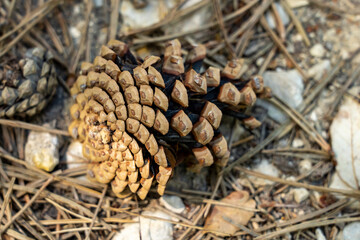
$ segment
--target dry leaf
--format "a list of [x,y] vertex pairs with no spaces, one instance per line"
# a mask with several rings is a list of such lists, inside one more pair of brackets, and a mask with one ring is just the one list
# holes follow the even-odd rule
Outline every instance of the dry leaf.
[[241,228],[237,227],[240,225],[247,225],[248,221],[253,217],[254,213],[253,211],[244,210],[244,208],[249,209],[255,209],[256,203],[253,199],[249,199],[249,193],[245,191],[235,191],[230,194],[219,202],[235,205],[240,208],[231,207],[215,206],[210,214],[207,218],[205,224],[205,229],[214,231],[218,232],[222,232],[225,234],[233,234]]

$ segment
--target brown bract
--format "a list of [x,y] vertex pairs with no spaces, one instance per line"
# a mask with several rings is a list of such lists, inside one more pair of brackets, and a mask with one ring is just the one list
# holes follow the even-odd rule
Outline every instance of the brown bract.
[[190,52],[187,57],[187,62],[193,63],[203,59],[206,57],[206,47],[204,45],[200,44],[200,45],[195,46]]
[[239,90],[231,83],[229,82],[221,86],[218,97],[219,102],[223,102],[233,106],[237,106],[240,103],[241,97]]
[[188,96],[187,91],[184,85],[181,81],[177,80],[176,81],[173,90],[171,94],[172,99],[179,104],[184,107],[188,107]]
[[207,101],[200,115],[209,121],[209,123],[214,127],[212,128],[217,129],[220,125],[222,117],[222,111],[214,104],[208,101]]
[[225,67],[222,73],[222,75],[230,79],[240,79],[241,77],[245,72],[248,68],[247,64],[246,64],[244,59],[234,59],[230,61],[229,61]]
[[173,116],[171,120],[171,126],[174,130],[178,132],[179,135],[183,137],[189,134],[192,129],[193,126],[191,121],[189,117],[187,116],[183,110],[181,110]]
[[184,73],[184,65],[182,57],[174,55],[172,55],[165,59],[162,70],[163,70],[164,73],[166,73],[174,75],[179,75]]
[[210,151],[207,147],[203,147],[201,148],[193,148],[192,150],[198,162],[198,168],[200,168],[200,169],[196,169],[194,170],[195,172],[198,171],[203,167],[212,165],[214,161],[213,156]]
[[207,84],[206,79],[195,71],[195,70],[192,69],[186,73],[185,82],[184,82],[186,87],[190,89],[192,91],[201,94],[206,94],[207,92]]
[[207,82],[207,86],[211,87],[215,87],[219,86],[220,82],[220,69],[213,67],[209,67],[204,74],[205,77]]

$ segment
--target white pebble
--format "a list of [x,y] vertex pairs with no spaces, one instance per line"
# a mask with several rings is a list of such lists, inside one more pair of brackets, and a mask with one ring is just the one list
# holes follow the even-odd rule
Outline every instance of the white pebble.
[[164,205],[165,208],[175,213],[179,214],[183,212],[185,210],[185,206],[182,201],[180,197],[177,196],[165,195],[160,198],[160,202]]
[[[263,159],[263,160],[253,168],[253,172],[254,171],[271,176],[276,177],[280,176],[279,175],[279,170],[272,164],[267,160]],[[254,185],[257,186],[261,186],[274,183],[272,181],[264,179],[251,176],[249,178]]]
[[[173,239],[173,225],[167,221],[166,221],[144,217],[145,216],[160,218],[168,220],[171,220],[171,217],[165,213],[160,211],[144,211],[141,215],[140,219],[140,223],[130,223],[124,224],[122,229],[113,236],[112,240],[129,240],[127,239],[136,240],[169,240]],[[134,220],[138,222],[139,218],[136,218]]]
[[[81,143],[78,141],[73,141],[69,146],[66,153],[66,159],[68,167],[69,168],[74,168],[82,166],[84,166],[84,164],[80,163],[84,158],[82,152],[82,143]],[[75,162],[77,163],[74,163]]]
[[305,200],[309,197],[309,191],[307,189],[303,188],[297,188],[293,189],[294,200],[298,203],[300,203]]
[[330,60],[326,59],[324,60],[323,60],[311,67],[308,71],[308,76],[314,78],[314,80],[319,81],[324,75],[330,71],[331,67],[331,65]]
[[[290,106],[296,109],[303,101],[303,94],[304,86],[302,76],[295,70],[291,70],[289,71],[266,71],[263,75],[264,80],[264,84],[272,89],[273,95],[285,102]],[[256,101],[256,105],[259,105],[267,109],[268,114],[271,118],[280,123],[283,123],[287,121],[289,117],[281,110],[275,106],[264,100],[259,99]]]
[[298,164],[300,174],[304,174],[310,171],[312,167],[312,163],[310,159],[305,159],[301,161],[300,160],[299,166]]
[[360,239],[360,222],[354,222],[345,226],[343,230],[343,240],[351,240]]
[[326,51],[322,44],[318,43],[314,45],[310,50],[310,54],[315,57],[319,57],[319,58],[323,57]]
[[49,172],[53,170],[59,162],[59,154],[60,142],[58,136],[44,132],[31,131],[28,137],[25,147],[25,161],[38,168]]
[[323,233],[321,229],[319,228],[318,227],[315,231],[316,236],[317,240],[326,240],[326,238]]
[[292,143],[292,147],[295,148],[300,148],[304,146],[304,142],[299,138],[295,138]]

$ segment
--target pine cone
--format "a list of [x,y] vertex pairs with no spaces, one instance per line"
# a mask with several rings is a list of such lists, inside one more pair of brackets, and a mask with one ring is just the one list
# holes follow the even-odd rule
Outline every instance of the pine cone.
[[10,118],[15,117],[31,117],[38,113],[44,108],[54,95],[58,83],[54,66],[50,58],[45,51],[39,48],[35,48],[27,51],[24,58],[17,62],[13,61],[0,66],[0,117],[6,117]]
[[167,43],[163,57],[149,56],[143,61],[137,60],[128,49],[125,43],[112,39],[106,46],[102,46],[100,56],[96,57],[93,63],[82,63],[81,73],[71,90],[77,102],[71,107],[71,115],[74,120],[68,128],[71,135],[83,142],[83,155],[91,161],[88,175],[101,183],[111,183],[113,192],[120,197],[128,196],[133,191],[143,200],[148,193],[153,182],[157,182],[157,192],[162,196],[167,183],[173,172],[176,162],[172,149],[173,146],[183,143],[190,147],[197,161],[193,168],[197,170],[215,163],[222,166],[226,165],[230,154],[226,140],[218,130],[221,120],[223,111],[242,119],[245,125],[252,128],[261,124],[254,118],[243,113],[246,107],[254,104],[257,95],[270,96],[270,90],[263,86],[262,77],[254,77],[249,81],[237,81],[245,70],[243,58],[228,62],[222,74],[218,68],[209,67],[204,74],[199,74],[207,49],[202,45],[197,46],[189,53],[185,65],[181,53],[181,45],[177,39]]

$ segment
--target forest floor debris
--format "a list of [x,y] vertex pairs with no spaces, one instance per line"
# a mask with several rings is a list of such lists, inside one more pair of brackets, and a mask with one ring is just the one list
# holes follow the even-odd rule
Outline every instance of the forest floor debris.
[[[66,1],[50,0],[21,3],[5,1],[0,7],[0,53],[2,65],[12,53],[24,52],[30,47],[42,47],[51,52],[66,72],[61,78],[57,99],[68,98],[67,91],[74,81],[79,62],[93,60],[102,45],[113,36],[129,43],[132,49],[140,55],[159,52],[167,40],[179,38],[185,46],[200,43],[208,47],[207,65],[223,68],[227,60],[233,57],[245,57],[248,68],[245,77],[272,72],[275,76],[267,81],[272,85],[275,97],[270,103],[278,108],[283,118],[274,122],[269,104],[254,106],[255,117],[263,122],[261,128],[249,131],[238,126],[236,121],[226,121],[227,133],[231,148],[231,160],[228,166],[218,171],[213,168],[204,169],[200,174],[188,172],[184,166],[178,168],[165,194],[176,199],[171,208],[154,196],[143,201],[131,197],[123,199],[116,198],[103,184],[89,182],[85,177],[87,168],[78,151],[67,151],[71,142],[67,132],[69,116],[53,114],[56,106],[63,112],[68,112],[69,104],[59,101],[49,105],[45,111],[57,119],[56,128],[42,126],[51,116],[40,115],[25,121],[11,121],[0,118],[0,188],[2,192],[0,216],[1,234],[5,237],[24,239],[31,237],[37,239],[118,239],[130,232],[135,240],[141,231],[142,239],[216,239],[220,236],[231,239],[358,239],[360,215],[353,207],[359,206],[360,190],[358,162],[360,80],[359,8],[360,2],[355,0],[330,1],[320,0],[298,1],[289,0],[271,1],[232,1],[204,0],[191,4],[183,4],[184,1],[173,1],[174,5],[163,7],[161,1],[150,3],[157,10],[142,16],[157,16],[156,21],[149,21],[146,26],[138,22],[130,27],[123,24],[130,13],[126,6],[140,7],[149,1]],[[58,151],[59,162],[52,172],[44,172],[25,161],[25,144],[30,134],[29,130],[55,134],[66,139]],[[251,209],[240,208],[237,201],[224,201],[237,193],[244,193],[249,199]],[[246,212],[248,216],[242,222],[233,214],[219,217],[216,211],[226,213]],[[256,170],[264,161],[268,162],[263,167],[276,169],[276,174]],[[226,225],[231,231],[219,226],[209,228],[210,222]],[[296,71],[296,76],[287,74],[283,81],[277,76]],[[194,26],[181,28],[190,18]],[[205,10],[214,11],[212,15],[198,13]],[[276,91],[282,91],[290,96],[283,98]],[[288,98],[297,98],[294,105]]]

